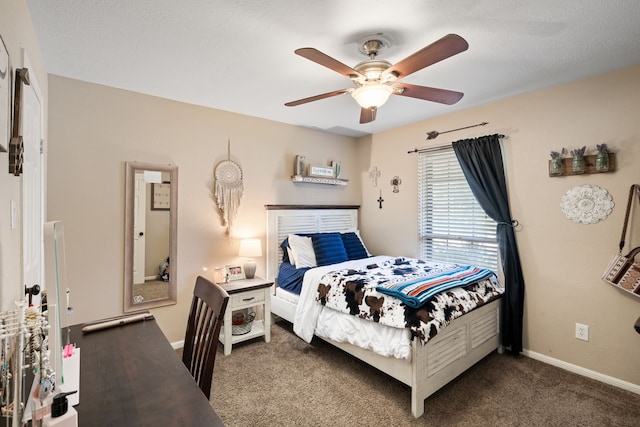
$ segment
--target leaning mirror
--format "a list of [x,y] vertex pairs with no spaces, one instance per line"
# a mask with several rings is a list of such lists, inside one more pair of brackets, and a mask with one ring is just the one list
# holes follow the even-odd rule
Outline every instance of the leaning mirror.
[[125,208],[124,283],[124,311],[129,312],[175,304],[177,300],[176,272],[177,250],[177,229],[178,171],[177,166],[155,164],[136,162],[125,162]]

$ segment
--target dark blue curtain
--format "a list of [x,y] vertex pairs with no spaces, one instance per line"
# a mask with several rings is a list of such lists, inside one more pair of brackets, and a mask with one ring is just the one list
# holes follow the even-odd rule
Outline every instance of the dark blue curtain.
[[522,349],[522,325],[525,287],[515,235],[514,228],[516,222],[512,220],[510,213],[505,176],[499,140],[501,136],[497,134],[478,138],[462,140],[453,143],[453,148],[471,190],[486,214],[497,222],[496,232],[503,271],[505,278],[505,295],[502,301],[502,344],[515,353],[520,353]]

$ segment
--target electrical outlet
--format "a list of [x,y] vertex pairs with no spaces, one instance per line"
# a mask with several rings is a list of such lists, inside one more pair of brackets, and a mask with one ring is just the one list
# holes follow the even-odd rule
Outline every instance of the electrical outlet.
[[589,341],[589,326],[584,324],[576,323],[575,328],[575,335],[576,339],[582,340],[585,341]]

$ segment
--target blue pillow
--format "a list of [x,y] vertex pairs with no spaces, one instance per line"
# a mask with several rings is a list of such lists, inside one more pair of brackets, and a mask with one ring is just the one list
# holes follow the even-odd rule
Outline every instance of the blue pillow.
[[317,266],[323,266],[348,261],[349,259],[341,237],[340,233],[319,233],[311,236],[314,250],[316,256]]
[[368,257],[368,253],[361,241],[359,236],[354,232],[342,233],[341,237],[349,260],[354,260],[366,258]]
[[282,262],[285,263],[290,263],[291,261],[289,258],[287,249],[289,246],[288,237],[283,240],[283,241],[280,245],[281,248],[283,252],[283,258]]

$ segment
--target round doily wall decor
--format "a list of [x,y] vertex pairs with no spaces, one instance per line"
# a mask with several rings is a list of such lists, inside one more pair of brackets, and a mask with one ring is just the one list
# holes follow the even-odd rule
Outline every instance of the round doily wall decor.
[[578,223],[589,224],[593,224],[605,219],[611,212],[614,206],[612,198],[606,189],[593,185],[580,185],[569,190],[562,196],[560,205],[563,212],[568,219]]
[[225,160],[218,163],[215,168],[214,173],[216,180],[220,181],[226,187],[233,188],[242,185],[242,171],[240,167],[236,162],[229,160]]

